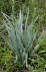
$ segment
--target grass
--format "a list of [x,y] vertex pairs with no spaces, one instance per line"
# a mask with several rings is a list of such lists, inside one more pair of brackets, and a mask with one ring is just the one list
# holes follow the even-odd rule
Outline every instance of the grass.
[[[43,68],[44,67],[44,63],[45,63],[44,58],[39,55],[39,53],[40,47],[43,41],[45,36],[44,35],[44,31],[39,34],[39,32],[35,29],[35,25],[39,17],[40,16],[35,17],[35,20],[34,18],[30,24],[28,24],[29,10],[29,8],[27,14],[25,21],[25,24],[23,24],[23,21],[24,17],[22,13],[21,14],[21,9],[19,15],[17,19],[13,16],[12,17],[12,18],[7,15],[4,13],[3,14],[3,15],[5,19],[3,19],[3,24],[7,31],[7,34],[9,35],[2,34],[2,33],[1,31],[1,36],[7,44],[8,46],[11,50],[12,51],[15,53],[15,60],[12,61],[15,61],[15,68],[17,64],[19,70],[20,67],[20,69],[24,67],[27,67],[24,69],[32,70],[33,71],[33,68],[38,68],[39,70],[39,66],[40,64],[43,65],[43,67],[40,68]],[[31,69],[30,69],[31,66]]]
[[[46,4],[45,6],[46,1],[44,0],[39,0],[41,1],[36,0],[32,0],[34,1],[30,0],[29,1],[27,0],[28,1],[24,0],[26,1],[22,0],[16,1],[14,3],[14,0],[10,1],[12,0],[7,1],[9,0],[4,1],[6,0],[2,0],[2,1],[0,0],[0,72],[46,72],[46,9],[45,11]],[[29,6],[29,10],[28,8]]]

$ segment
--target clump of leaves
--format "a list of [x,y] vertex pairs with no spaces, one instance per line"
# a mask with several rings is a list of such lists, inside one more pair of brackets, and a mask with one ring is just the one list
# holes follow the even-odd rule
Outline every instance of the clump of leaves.
[[35,55],[38,51],[41,44],[43,40],[43,38],[44,32],[40,33],[39,37],[38,35],[38,31],[37,30],[36,31],[34,27],[37,20],[38,20],[38,16],[36,17],[34,18],[36,19],[32,19],[34,20],[30,23],[32,24],[28,24],[29,11],[27,12],[26,21],[25,19],[25,24],[23,24],[23,21],[24,17],[22,13],[21,14],[21,10],[17,19],[16,18],[12,16],[12,18],[7,15],[4,13],[3,14],[3,15],[5,19],[3,19],[3,23],[6,28],[7,32],[8,32],[8,36],[6,36],[3,34],[1,34],[4,39],[7,43],[10,49],[14,51],[16,55],[15,56],[15,63],[21,66],[24,66],[28,67],[28,64],[30,64],[31,60]]

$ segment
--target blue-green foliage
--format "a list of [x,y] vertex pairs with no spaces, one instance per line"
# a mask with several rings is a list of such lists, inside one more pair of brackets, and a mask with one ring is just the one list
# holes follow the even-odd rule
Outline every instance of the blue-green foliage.
[[[8,32],[8,36],[6,36],[3,34],[1,34],[2,37],[6,42],[11,50],[15,52],[16,56],[15,55],[16,60],[15,58],[16,63],[22,65],[23,67],[23,65],[27,67],[29,67],[28,62],[29,59],[31,62],[31,59],[33,63],[36,61],[37,62],[38,60],[38,64],[39,63],[41,59],[43,62],[44,63],[44,59],[42,60],[42,58],[38,55],[37,51],[38,53],[40,46],[41,45],[43,41],[45,36],[44,35],[44,31],[39,34],[40,33],[36,30],[35,29],[35,24],[39,17],[40,16],[35,17],[35,19],[33,19],[31,23],[28,25],[28,24],[29,10],[29,8],[27,14],[25,21],[25,24],[23,24],[23,21],[24,17],[22,13],[21,14],[21,9],[19,15],[17,19],[16,18],[12,16],[12,18],[7,15],[4,13],[3,14],[3,15],[5,19],[5,21],[3,18],[3,23],[6,28],[7,32]],[[35,53],[36,55],[36,60],[32,58],[35,57]],[[11,22],[10,20],[11,18]],[[23,28],[24,26],[24,30]],[[33,61],[34,61],[34,62],[33,62]]]

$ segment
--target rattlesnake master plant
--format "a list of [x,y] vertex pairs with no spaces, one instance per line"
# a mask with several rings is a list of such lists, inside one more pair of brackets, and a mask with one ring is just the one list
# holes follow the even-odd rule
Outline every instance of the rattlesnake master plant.
[[[26,67],[28,63],[28,59],[32,59],[30,58],[34,56],[34,55],[38,50],[40,45],[43,40],[42,38],[43,36],[43,31],[39,37],[37,37],[38,32],[34,29],[34,25],[36,22],[38,18],[38,16],[31,22],[32,23],[28,25],[28,18],[29,12],[27,13],[26,22],[25,20],[25,25],[23,24],[23,20],[24,16],[22,15],[21,11],[20,11],[18,19],[17,19],[14,17],[12,17],[12,18],[3,13],[3,15],[5,19],[3,19],[3,23],[6,28],[7,32],[8,32],[8,36],[6,38],[6,36],[2,34],[2,36],[4,39],[4,41],[5,39],[10,49],[15,51],[16,57],[16,63],[18,63],[22,65],[26,65]],[[24,29],[23,31],[23,27],[24,25]]]

